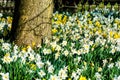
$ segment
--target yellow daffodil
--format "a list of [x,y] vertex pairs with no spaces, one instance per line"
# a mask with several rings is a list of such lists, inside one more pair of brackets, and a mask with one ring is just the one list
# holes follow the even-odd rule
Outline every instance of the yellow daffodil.
[[58,25],[62,24],[62,22],[63,21],[59,20],[54,23]]
[[82,76],[80,76],[79,80],[87,80],[86,77]]
[[115,32],[114,37],[116,39],[120,38],[120,34],[119,36],[117,32],[116,34]]
[[92,24],[92,21],[90,20],[87,22],[90,24]]
[[53,30],[52,28],[52,33],[54,34],[58,32],[58,30],[54,28]]
[[32,47],[35,47],[36,43],[34,42],[32,42]]
[[107,33],[103,32],[102,36],[105,38],[107,38]]
[[93,32],[96,32],[97,30],[97,28],[93,28]]
[[109,32],[110,36],[111,37],[112,37],[114,33],[115,32],[111,31]]
[[93,31],[90,31],[89,34],[92,35],[93,35]]
[[64,15],[60,14],[57,16],[58,20],[62,20],[62,16]]
[[80,24],[80,22],[77,18],[77,24]]
[[23,49],[22,47],[22,51],[25,52],[28,50],[24,47]]
[[98,31],[100,35],[102,32],[102,30],[100,29]]
[[67,20],[67,16],[65,15],[62,21],[63,24],[65,24]]
[[31,48],[28,44],[27,49],[30,48]]
[[30,67],[32,70],[36,70],[36,65],[34,64],[30,64]]
[[99,21],[98,21],[96,21],[95,26],[99,27],[100,29],[101,25]]
[[8,23],[12,23],[12,17],[8,16],[7,19]]

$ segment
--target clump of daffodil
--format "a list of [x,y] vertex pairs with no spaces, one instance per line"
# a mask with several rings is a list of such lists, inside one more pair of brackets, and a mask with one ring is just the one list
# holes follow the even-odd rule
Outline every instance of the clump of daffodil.
[[52,19],[52,23],[54,23],[58,25],[63,24],[65,24],[67,21],[67,16],[65,15],[56,13],[54,17],[54,19]]

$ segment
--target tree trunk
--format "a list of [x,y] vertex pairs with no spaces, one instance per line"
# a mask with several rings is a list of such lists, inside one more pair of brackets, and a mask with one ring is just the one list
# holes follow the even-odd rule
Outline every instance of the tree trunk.
[[[21,46],[22,45],[28,45],[33,46],[33,45],[37,46],[37,45],[41,44],[42,40],[46,38],[50,39],[51,37],[51,21],[53,10],[53,0],[16,0],[16,4],[15,8],[17,5],[17,8],[19,3],[19,8],[15,10],[18,10],[18,12],[15,11],[15,15],[14,13],[15,20],[14,18],[13,23],[12,36],[15,36],[11,38],[14,39],[14,42],[19,45]],[[17,22],[18,19],[18,24],[16,24]]]

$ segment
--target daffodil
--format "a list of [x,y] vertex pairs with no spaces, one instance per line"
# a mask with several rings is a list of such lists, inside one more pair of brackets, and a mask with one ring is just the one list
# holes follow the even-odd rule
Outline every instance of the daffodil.
[[32,42],[32,47],[35,47],[36,43],[34,42]]
[[7,22],[10,23],[12,23],[12,17],[8,16],[7,18]]
[[4,18],[2,18],[1,21],[4,22],[7,20]]
[[87,22],[90,24],[92,24],[92,21],[90,20]]
[[27,51],[27,48],[23,47],[25,48],[22,48],[22,51],[25,52]]
[[62,21],[63,24],[65,24],[67,20],[67,16],[65,15]]
[[114,37],[116,39],[120,38],[120,34],[119,36],[117,32],[116,34],[115,32]]
[[98,21],[96,21],[95,25],[100,28],[101,26],[100,22]]
[[102,68],[100,66],[98,69],[98,72],[101,72],[102,70]]
[[109,33],[111,38],[114,34],[114,33],[115,32],[111,31]]
[[31,69],[34,70],[36,70],[37,66],[34,64],[29,64]]
[[9,63],[13,61],[14,60],[10,57],[10,53],[6,53],[2,60],[3,60],[3,63]]
[[9,73],[0,73],[1,77],[2,75],[2,80],[9,80]]
[[55,28],[53,29],[52,30],[53,35],[54,34],[58,32],[59,31]]
[[87,80],[86,77],[82,76],[80,76],[79,80]]

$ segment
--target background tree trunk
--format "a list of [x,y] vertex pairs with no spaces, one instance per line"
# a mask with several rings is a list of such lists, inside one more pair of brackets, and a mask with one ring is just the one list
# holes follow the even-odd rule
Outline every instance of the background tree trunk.
[[[15,43],[19,45],[28,45],[32,46],[33,44],[37,46],[37,45],[41,44],[42,40],[46,38],[50,39],[51,37],[51,21],[53,10],[53,0],[16,0],[16,6],[14,6],[19,8],[15,10],[14,17],[16,19],[13,19],[13,24],[12,35],[15,35],[11,38],[14,39]],[[18,24],[17,26],[17,22],[18,20]],[[19,3],[19,7],[18,5]]]

